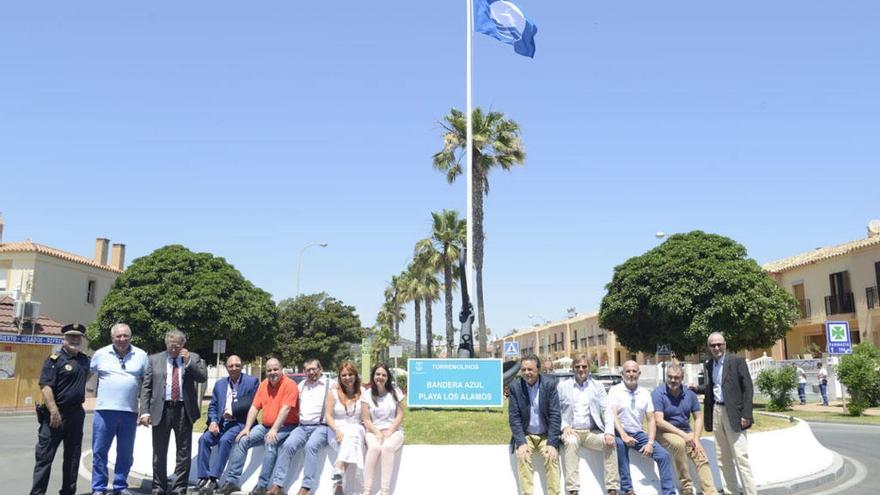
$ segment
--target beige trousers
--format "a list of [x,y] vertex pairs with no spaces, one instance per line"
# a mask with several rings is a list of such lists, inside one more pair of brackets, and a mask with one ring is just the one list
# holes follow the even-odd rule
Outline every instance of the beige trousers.
[[[546,436],[534,435],[526,434],[526,439],[527,453],[522,459],[518,459],[518,471],[519,491],[520,495],[532,495],[534,470],[533,466],[532,455],[535,452],[541,453],[543,449],[547,444]],[[560,495],[560,476],[558,459],[551,461],[542,455],[547,478],[547,495]]]
[[757,495],[757,492],[748,456],[748,440],[746,431],[735,431],[731,428],[726,407],[715,403],[713,414],[713,427],[716,444],[716,453],[719,471],[722,475],[722,488],[724,495],[739,494],[739,484],[737,478],[737,472],[742,483],[744,495]]
[[580,459],[577,453],[578,447],[585,447],[592,450],[603,452],[604,466],[604,482],[606,490],[620,490],[619,480],[616,445],[606,446],[604,442],[604,433],[585,430],[573,430],[574,435],[563,436],[562,455],[564,467],[565,487],[566,491],[578,491],[580,486],[579,469],[579,463]]
[[679,481],[680,491],[685,492],[696,493],[688,464],[688,458],[692,461],[696,468],[700,489],[704,495],[717,495],[714,480],[707,456],[701,452],[686,444],[683,438],[675,433],[664,432],[659,435],[658,440],[661,445],[669,451],[672,458],[674,470]]

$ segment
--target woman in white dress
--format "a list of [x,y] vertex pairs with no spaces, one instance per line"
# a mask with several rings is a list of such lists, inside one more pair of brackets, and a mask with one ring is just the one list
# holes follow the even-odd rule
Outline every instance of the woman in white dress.
[[402,423],[405,396],[393,383],[393,377],[387,365],[380,362],[372,368],[369,387],[361,396],[362,407],[361,414],[366,431],[367,451],[364,472],[364,495],[371,495],[376,464],[381,462],[381,471],[380,486],[382,495],[390,495],[391,480],[397,455],[404,442]]
[[361,423],[361,383],[359,375],[354,365],[350,362],[343,362],[338,371],[338,386],[327,395],[325,402],[325,409],[333,413],[326,416],[326,421],[331,433],[328,437],[330,447],[337,451],[337,458],[332,478],[335,495],[343,494],[343,475],[349,466],[354,465],[359,470],[363,469],[363,462],[364,454],[363,450],[365,430]]

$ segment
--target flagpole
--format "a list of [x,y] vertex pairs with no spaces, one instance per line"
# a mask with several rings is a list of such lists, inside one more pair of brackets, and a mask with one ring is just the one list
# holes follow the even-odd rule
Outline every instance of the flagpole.
[[472,294],[476,293],[472,275],[474,249],[473,248],[473,159],[472,155],[473,143],[472,118],[472,50],[473,22],[473,9],[472,0],[466,0],[466,92],[466,121],[467,125],[466,136],[466,197],[467,213],[466,217],[467,225],[466,258],[467,287]]

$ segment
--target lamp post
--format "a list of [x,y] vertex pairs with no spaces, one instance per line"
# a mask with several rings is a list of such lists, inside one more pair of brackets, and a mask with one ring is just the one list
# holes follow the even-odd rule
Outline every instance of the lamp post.
[[302,262],[303,253],[310,247],[314,246],[327,247],[329,243],[323,242],[314,242],[306,245],[301,249],[299,255],[298,259],[297,280],[296,296],[298,297],[300,293],[300,277]]

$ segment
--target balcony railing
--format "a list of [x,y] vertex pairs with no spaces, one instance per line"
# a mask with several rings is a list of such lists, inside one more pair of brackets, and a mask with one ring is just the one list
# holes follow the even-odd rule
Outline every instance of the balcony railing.
[[853,295],[852,291],[838,295],[825,296],[825,306],[826,314],[829,315],[851,313],[855,312]]
[[867,305],[868,309],[880,308],[880,300],[878,300],[878,287],[867,287],[866,290],[866,295]]
[[800,318],[806,319],[811,317],[811,306],[810,299],[797,299],[800,314]]

